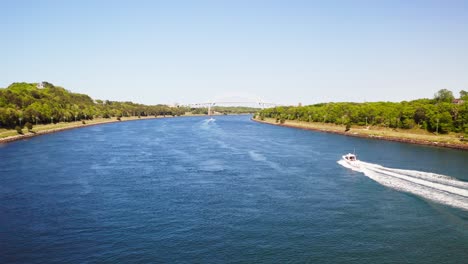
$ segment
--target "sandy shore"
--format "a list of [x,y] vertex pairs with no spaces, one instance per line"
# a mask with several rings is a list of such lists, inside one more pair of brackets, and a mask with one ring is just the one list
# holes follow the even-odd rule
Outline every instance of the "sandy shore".
[[318,123],[314,123],[295,121],[287,121],[283,124],[276,123],[274,119],[268,118],[264,120],[252,119],[254,121],[261,123],[272,125],[288,127],[314,131],[324,132],[356,137],[376,139],[422,145],[442,147],[464,150],[468,150],[468,141],[462,141],[455,136],[445,135],[434,135],[417,133],[419,134],[406,132],[403,130],[396,132],[390,130],[359,128],[352,128],[347,132],[345,132],[344,126],[331,125]]

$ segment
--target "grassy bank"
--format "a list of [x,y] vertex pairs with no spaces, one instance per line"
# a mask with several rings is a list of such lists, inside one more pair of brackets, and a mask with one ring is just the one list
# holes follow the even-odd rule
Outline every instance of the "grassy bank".
[[71,129],[83,127],[116,122],[120,122],[146,119],[163,118],[162,116],[158,117],[150,116],[152,117],[122,117],[120,121],[115,118],[98,118],[91,120],[86,120],[84,125],[82,121],[72,122],[63,122],[52,124],[40,124],[33,127],[32,131],[28,131],[25,126],[22,130],[23,134],[18,134],[16,130],[8,129],[0,129],[0,143],[4,143],[23,139],[39,135],[52,133]]
[[433,134],[421,129],[413,129],[409,130],[385,128],[386,127],[367,127],[353,126],[349,131],[345,131],[345,126],[325,123],[307,122],[286,120],[283,124],[277,123],[275,119],[271,118],[265,118],[264,120],[254,119],[255,121],[274,125],[276,125],[311,130],[346,135],[351,136],[378,139],[416,144],[445,147],[468,150],[468,141],[460,141],[460,135],[454,133],[446,134]]

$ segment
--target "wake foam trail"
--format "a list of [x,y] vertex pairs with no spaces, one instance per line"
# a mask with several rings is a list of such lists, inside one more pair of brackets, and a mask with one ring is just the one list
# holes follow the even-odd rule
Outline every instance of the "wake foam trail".
[[253,161],[262,162],[266,164],[273,169],[279,172],[283,172],[284,170],[275,162],[269,160],[263,155],[253,150],[249,150],[248,153],[250,157]]
[[358,172],[362,172],[362,170],[360,169],[358,169],[350,165],[346,162],[344,160],[340,160],[336,162],[341,165],[342,165],[342,166],[347,168]]
[[408,192],[426,199],[436,202],[465,210],[468,210],[468,183],[456,179],[449,176],[426,172],[411,170],[406,170],[387,168],[380,165],[359,161],[357,167],[353,167],[343,160],[337,162],[343,166],[362,173],[373,180],[385,186],[401,191]]

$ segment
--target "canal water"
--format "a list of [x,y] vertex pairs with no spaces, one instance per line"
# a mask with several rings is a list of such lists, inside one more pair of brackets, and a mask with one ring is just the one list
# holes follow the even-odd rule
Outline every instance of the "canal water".
[[[101,125],[41,136],[22,141],[0,145],[0,263],[78,263],[89,262],[112,263],[397,263],[465,263],[468,258],[468,218],[466,190],[468,179],[468,152],[328,134],[255,123],[247,116],[220,116],[210,120],[204,117],[188,117],[134,121]],[[380,174],[364,173],[346,168],[337,162],[342,155],[355,150],[359,158]],[[445,195],[437,200],[433,194]]]

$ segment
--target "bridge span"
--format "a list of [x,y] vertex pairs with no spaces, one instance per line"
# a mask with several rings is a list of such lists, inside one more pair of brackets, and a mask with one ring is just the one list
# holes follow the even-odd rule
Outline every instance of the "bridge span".
[[260,101],[253,102],[251,101],[214,101],[212,102],[196,103],[188,104],[189,107],[198,108],[208,108],[208,115],[211,115],[211,108],[215,106],[246,106],[256,108],[261,108],[261,109],[277,107],[278,106],[282,106],[279,104]]

